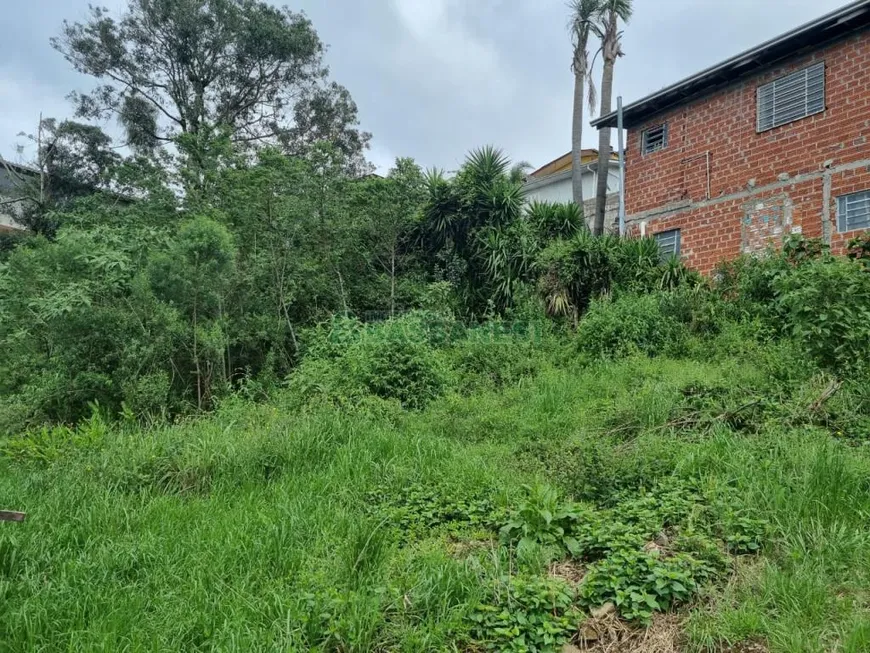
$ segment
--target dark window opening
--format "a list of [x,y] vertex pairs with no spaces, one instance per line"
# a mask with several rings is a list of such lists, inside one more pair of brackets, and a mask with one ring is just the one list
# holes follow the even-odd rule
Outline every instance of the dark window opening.
[[644,130],[642,136],[642,148],[643,154],[648,154],[667,148],[668,134],[667,123]]

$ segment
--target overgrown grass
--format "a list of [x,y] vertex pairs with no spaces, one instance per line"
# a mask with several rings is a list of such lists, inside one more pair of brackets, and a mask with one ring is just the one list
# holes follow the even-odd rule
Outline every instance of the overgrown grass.
[[[572,555],[556,539],[557,551],[544,539],[522,552],[497,532],[530,498],[522,486],[549,487],[586,516],[564,522],[590,537],[599,537],[590,520],[599,514],[607,524],[628,524],[627,539],[660,527],[672,542],[691,541],[692,556],[726,565],[709,578],[703,573],[687,600],[679,589],[659,597],[689,615],[682,644],[688,650],[718,650],[752,640],[774,651],[867,651],[870,642],[870,452],[842,433],[846,413],[860,409],[859,395],[844,387],[817,405],[832,381],[802,368],[788,347],[745,345],[746,351],[729,351],[729,335],[709,346],[708,362],[641,357],[577,366],[564,363],[535,365],[534,374],[436,398],[422,411],[402,411],[394,402],[372,399],[351,409],[327,404],[299,410],[294,396],[262,406],[228,402],[212,417],[151,430],[106,425],[100,420],[0,444],[0,504],[29,513],[25,524],[0,524],[0,651],[226,650],[467,650],[472,647],[552,650],[573,634],[591,602],[608,596],[608,582],[634,584],[605,549],[578,554],[578,565],[596,568],[595,588],[547,578],[549,565]],[[676,574],[695,573],[686,554],[618,553]],[[765,524],[758,553],[741,538],[747,525]],[[527,629],[523,645],[497,630],[506,626]],[[538,637],[524,622],[553,634]]]

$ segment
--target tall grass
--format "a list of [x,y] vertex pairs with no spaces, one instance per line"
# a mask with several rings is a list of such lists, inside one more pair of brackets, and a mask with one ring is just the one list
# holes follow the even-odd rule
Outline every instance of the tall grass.
[[[758,412],[743,422],[707,419],[772,390],[771,363],[752,355],[701,362],[638,358],[583,367],[551,366],[506,388],[446,395],[419,413],[384,408],[285,410],[280,400],[266,407],[230,402],[209,418],[148,430],[92,422],[79,428],[73,444],[44,460],[45,443],[15,447],[16,456],[0,458],[0,504],[29,512],[25,524],[0,524],[0,651],[278,650],[462,650],[469,642],[468,616],[483,599],[492,580],[504,573],[497,545],[477,523],[448,523],[439,517],[412,531],[378,505],[404,501],[410,488],[452,505],[485,499],[495,512],[520,501],[522,484],[542,480],[581,500],[605,507],[624,491],[651,487],[664,478],[692,480],[713,491],[736,488],[743,504],[771,524],[761,554],[742,563],[728,585],[712,590],[691,609],[686,646],[691,650],[718,650],[750,639],[765,643],[771,651],[866,651],[870,645],[870,457],[865,449],[844,444],[819,427],[780,418],[799,403],[803,377],[777,384],[779,412]],[[475,555],[456,554],[456,541],[484,541]]]

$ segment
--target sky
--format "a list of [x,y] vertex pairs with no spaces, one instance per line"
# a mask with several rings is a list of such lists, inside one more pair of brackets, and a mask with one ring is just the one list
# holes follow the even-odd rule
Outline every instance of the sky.
[[[368,158],[384,173],[397,157],[412,157],[425,168],[457,169],[470,149],[488,144],[496,145],[515,161],[527,161],[537,168],[570,150],[573,86],[570,39],[567,29],[568,12],[565,0],[280,0],[274,3],[305,11],[329,49],[325,57],[333,79],[347,87],[358,104],[362,128],[374,134]],[[635,14],[625,29],[623,48],[626,56],[617,62],[614,92],[628,103],[846,4],[847,0],[634,0]],[[20,132],[33,133],[40,116],[69,117],[72,109],[66,98],[71,91],[87,89],[94,81],[76,73],[48,42],[59,33],[62,21],[85,19],[89,0],[5,0],[11,4],[0,15],[0,156],[14,160]],[[583,145],[597,146],[597,135],[588,125],[588,113]],[[125,0],[102,0],[101,5],[120,10]]]

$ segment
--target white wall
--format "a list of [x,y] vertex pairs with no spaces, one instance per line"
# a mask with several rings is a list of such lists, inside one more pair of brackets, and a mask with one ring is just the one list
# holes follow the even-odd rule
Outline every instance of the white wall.
[[0,228],[22,228],[15,222],[15,216],[20,216],[20,212],[22,208],[20,203],[1,203],[7,200],[11,199],[15,196],[6,196],[0,191]]
[[[572,201],[573,193],[572,177],[569,177],[555,181],[549,184],[543,185],[532,190],[527,191],[526,198],[529,202],[536,201],[541,202],[564,203]],[[586,180],[584,174],[584,199],[586,196]]]
[[0,212],[0,227],[7,227],[11,228],[16,227],[16,223],[14,221],[11,216]]
[[[549,183],[535,184],[549,178],[531,181],[526,196],[527,201],[532,201],[565,203],[573,201],[573,187],[570,172],[565,172],[552,175],[552,179]],[[585,201],[596,196],[597,189],[597,173],[588,170],[583,173],[582,179],[583,183],[583,196]],[[619,192],[619,176],[618,167],[611,166],[608,178],[608,193]]]
[[[0,228],[18,228],[13,216],[20,215],[21,206],[17,203],[0,203]],[[8,173],[4,167],[0,164],[0,202],[12,199],[18,196],[14,185]]]

